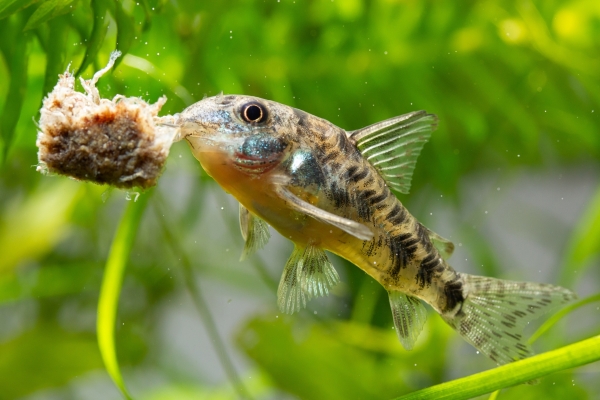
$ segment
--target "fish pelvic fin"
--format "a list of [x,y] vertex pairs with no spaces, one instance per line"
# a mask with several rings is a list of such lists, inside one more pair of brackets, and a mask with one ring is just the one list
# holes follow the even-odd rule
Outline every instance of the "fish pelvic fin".
[[537,318],[576,298],[575,294],[569,290],[561,287],[545,284],[511,281],[465,274],[461,274],[465,289],[465,300],[453,310],[442,314],[442,318],[462,336],[468,342],[499,365],[522,359],[533,355],[532,349],[528,346],[523,334],[528,322]]
[[239,219],[242,236],[245,241],[244,249],[240,257],[240,261],[243,261],[258,250],[264,247],[270,238],[269,226],[266,222],[253,214],[241,204],[239,206]]
[[396,332],[401,343],[406,350],[412,350],[425,323],[427,315],[426,309],[419,299],[405,294],[398,291],[388,290],[390,304],[395,328]]
[[313,245],[302,247],[296,244],[292,253],[285,266],[277,292],[279,309],[284,313],[291,314],[307,306],[306,302],[314,297],[329,295],[329,290],[339,282],[339,276],[324,251],[320,248]]

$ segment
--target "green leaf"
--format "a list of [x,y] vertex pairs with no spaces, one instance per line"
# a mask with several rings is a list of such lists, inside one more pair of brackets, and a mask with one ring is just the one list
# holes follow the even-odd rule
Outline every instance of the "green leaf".
[[0,24],[0,37],[3,39],[0,48],[7,63],[10,75],[10,80],[6,103],[0,117],[0,166],[2,166],[11,146],[14,136],[15,129],[20,116],[26,92],[28,79],[27,73],[28,69],[29,54],[28,50],[29,42],[32,36],[30,32],[22,33],[23,20],[22,16],[18,16]]
[[76,74],[79,75],[84,72],[87,67],[91,64],[96,57],[105,38],[108,24],[107,11],[107,6],[105,0],[92,0],[91,3],[94,16],[94,21],[92,31],[89,38],[87,40],[86,52],[83,60]]
[[76,203],[82,193],[81,185],[69,180],[61,180],[53,182],[44,181],[25,201],[17,199],[9,205],[0,217],[0,264],[0,274],[13,272],[16,266],[26,260],[36,260],[53,249],[55,245],[63,236],[68,228],[69,219]]
[[36,28],[41,24],[65,13],[71,10],[71,6],[77,0],[45,0],[40,5],[30,17],[24,28],[25,31]]
[[43,91],[44,95],[52,91],[58,80],[58,75],[64,72],[66,68],[67,40],[69,29],[67,18],[61,17],[49,22],[50,29],[49,34],[49,39],[47,42],[47,48],[46,52],[47,60]]
[[39,1],[40,0],[0,0],[0,19],[5,18],[15,13],[20,10],[29,6]]
[[436,380],[441,380],[444,373],[445,349],[451,330],[443,326],[441,318],[432,318],[429,325],[433,328],[425,334],[412,351],[405,351],[398,341],[395,331],[390,328],[382,329],[363,324],[339,321],[327,325],[300,315],[291,317],[270,315],[252,319],[238,336],[238,342],[244,350],[271,378],[277,386],[303,399],[389,399],[390,393],[407,392],[423,385],[423,371]]
[[101,362],[92,332],[78,333],[70,332],[51,324],[39,324],[34,328],[0,344],[0,370],[2,374],[0,381],[0,391],[2,399],[13,399],[20,398],[37,391],[42,391],[52,387],[66,385],[75,378],[86,374],[101,367]]
[[137,201],[130,201],[122,217],[113,240],[107,262],[101,287],[98,305],[97,326],[98,343],[103,361],[107,371],[115,384],[127,398],[131,398],[124,383],[118,363],[115,345],[115,325],[119,298],[125,269],[134,240],[137,231],[150,194],[145,192]]
[[114,66],[116,68],[130,49],[133,42],[135,31],[135,22],[134,18],[126,13],[122,6],[120,1],[115,0],[114,15],[117,25],[116,49],[122,52],[122,56],[117,59]]
[[562,264],[560,283],[567,287],[572,287],[577,277],[581,276],[585,270],[593,263],[589,262],[600,255],[600,186],[597,190],[588,205],[574,229],[569,241]]
[[414,399],[425,400],[434,399],[438,400],[449,399],[455,400],[468,399],[504,388],[528,382],[556,372],[588,364],[600,360],[600,335],[551,351],[486,371],[438,385],[432,386],[397,398],[396,400],[410,400]]

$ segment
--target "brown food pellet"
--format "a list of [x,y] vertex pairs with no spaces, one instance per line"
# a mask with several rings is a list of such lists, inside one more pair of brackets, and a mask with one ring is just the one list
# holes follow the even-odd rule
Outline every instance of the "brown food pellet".
[[95,85],[98,78],[111,67],[117,57],[113,54],[107,68],[97,73],[91,81],[81,81],[87,93],[75,92],[74,87],[74,78],[68,71],[62,75],[53,91],[46,97],[41,111],[40,128],[37,141],[39,163],[38,170],[69,176],[73,178],[127,189],[137,187],[145,189],[155,185],[161,173],[176,133],[176,116],[157,117],[158,112],[167,99],[163,97],[156,103],[151,105],[138,98],[127,98],[117,95],[113,100],[101,99]]

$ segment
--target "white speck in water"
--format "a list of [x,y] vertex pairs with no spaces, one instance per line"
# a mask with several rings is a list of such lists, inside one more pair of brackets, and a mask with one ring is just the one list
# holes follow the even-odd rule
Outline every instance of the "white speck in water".
[[275,318],[278,318],[278,315],[276,315]]
[[433,215],[432,211],[431,213],[430,211],[430,215]]
[[516,156],[519,157],[520,157],[520,153],[519,155]]
[[224,210],[224,207],[221,207],[221,210]]
[[127,192],[126,195],[126,200],[129,201],[133,199],[134,202],[136,202],[140,195],[140,193],[138,192]]
[[485,214],[488,214],[488,211],[486,209]]
[[462,247],[462,243],[459,243],[459,247]]
[[499,188],[498,186],[497,191],[500,191],[500,187]]
[[315,316],[317,313],[317,311],[314,311]]
[[415,362],[414,366],[416,367],[417,365]]
[[477,351],[476,350],[476,354],[479,354],[481,352]]
[[389,53],[386,51],[383,53],[386,55]]

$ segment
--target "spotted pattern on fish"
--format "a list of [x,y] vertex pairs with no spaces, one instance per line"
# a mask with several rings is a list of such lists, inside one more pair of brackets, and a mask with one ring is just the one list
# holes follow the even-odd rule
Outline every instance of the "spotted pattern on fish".
[[[501,364],[526,357],[532,354],[521,333],[531,319],[573,299],[575,295],[570,290],[550,285],[507,281],[456,272],[446,261],[455,247],[451,243],[420,224],[401,203],[392,190],[408,194],[413,167],[423,145],[437,124],[437,118],[422,111],[405,114],[349,133],[327,121],[302,111],[273,102],[248,96],[217,96],[192,105],[181,114],[181,130],[202,166],[251,213],[262,219],[295,243],[295,249],[285,269],[278,293],[280,306],[284,312],[297,311],[311,295],[322,295],[333,283],[334,271],[323,250],[329,250],[349,260],[377,280],[388,291],[394,324],[401,342],[408,349],[412,348],[426,318],[421,300],[432,306],[446,322],[484,354]],[[268,164],[274,168],[236,170],[231,158],[241,150],[251,162]],[[258,121],[243,121],[241,111],[249,103],[263,108],[269,119]],[[258,139],[248,141],[252,135]]]

